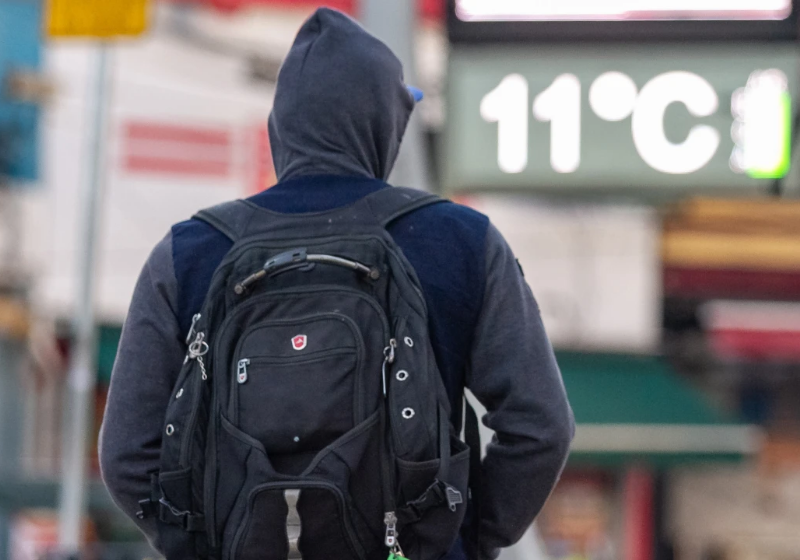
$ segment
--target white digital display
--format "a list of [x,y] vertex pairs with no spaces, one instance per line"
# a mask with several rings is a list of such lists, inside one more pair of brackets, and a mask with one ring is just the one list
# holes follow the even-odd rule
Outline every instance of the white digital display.
[[[652,169],[665,174],[689,174],[704,168],[717,153],[721,143],[721,132],[712,126],[699,124],[692,127],[683,142],[675,143],[668,139],[664,125],[666,111],[670,105],[680,102],[693,117],[709,117],[719,110],[719,97],[713,86],[700,75],[682,71],[665,72],[654,77],[638,92],[632,79],[623,72],[604,72],[590,86],[590,106],[599,118],[609,121],[620,121],[630,116],[632,139],[638,155]],[[786,173],[791,114],[785,75],[778,69],[751,74],[746,88],[737,89],[731,102],[736,120],[731,132],[736,146],[731,158],[734,172],[769,177],[781,176]],[[534,98],[532,112],[537,121],[550,123],[550,162],[552,170],[558,173],[573,173],[579,169],[581,157],[581,82],[574,74],[562,74]],[[527,168],[529,147],[528,82],[521,74],[512,74],[505,77],[497,87],[483,97],[479,110],[484,121],[497,123],[497,165],[502,172],[512,174],[523,172]]]
[[628,46],[616,45],[598,51],[581,47],[541,46],[534,48],[456,48],[451,55],[448,111],[443,181],[449,190],[520,188],[564,189],[665,187],[722,189],[759,188],[776,179],[788,177],[791,166],[793,101],[798,95],[798,57],[793,46],[752,47]]
[[456,16],[463,21],[652,21],[675,20],[766,21],[787,19],[792,13],[792,0],[456,0]]

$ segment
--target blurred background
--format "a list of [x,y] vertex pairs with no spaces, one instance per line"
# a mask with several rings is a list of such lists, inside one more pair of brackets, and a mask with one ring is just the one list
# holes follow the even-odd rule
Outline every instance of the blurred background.
[[[439,192],[489,215],[514,248],[539,302],[578,421],[577,435],[565,475],[534,527],[504,560],[800,560],[800,155],[796,149],[800,68],[798,8],[789,0],[337,0],[326,4],[347,11],[390,45],[405,62],[407,81],[424,89],[393,182]],[[81,546],[83,558],[144,559],[156,555],[112,504],[99,479],[95,447],[118,338],[138,272],[156,241],[199,208],[260,191],[275,183],[266,125],[279,67],[298,27],[319,2],[284,0],[0,0],[0,558],[32,560]]]

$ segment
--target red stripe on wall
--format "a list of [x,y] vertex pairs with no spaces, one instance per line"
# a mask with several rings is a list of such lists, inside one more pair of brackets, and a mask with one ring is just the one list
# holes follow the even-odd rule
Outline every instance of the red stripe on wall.
[[711,344],[716,353],[724,357],[747,359],[760,359],[764,358],[795,361],[800,360],[800,331],[779,331],[732,329],[715,330],[710,333]]
[[227,177],[231,171],[230,161],[183,160],[129,155],[125,159],[124,168],[129,172],[203,176],[222,177]]
[[227,147],[231,145],[231,135],[229,131],[224,129],[203,128],[166,124],[139,122],[130,122],[125,125],[125,137],[130,140],[155,141],[171,141],[197,145]]
[[800,298],[800,272],[796,272],[711,269],[699,269],[675,267],[667,267],[664,271],[663,281],[665,294],[671,296],[707,298],[736,297],[779,299],[791,299]]

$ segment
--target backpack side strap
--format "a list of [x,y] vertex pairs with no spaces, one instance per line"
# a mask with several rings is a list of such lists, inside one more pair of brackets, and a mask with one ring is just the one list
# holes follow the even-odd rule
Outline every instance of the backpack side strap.
[[465,408],[464,441],[470,447],[469,482],[470,504],[472,508],[471,519],[471,534],[466,535],[472,545],[480,551],[480,531],[482,496],[482,446],[480,436],[478,415],[472,405],[465,397],[463,401]]
[[415,189],[404,187],[389,187],[378,190],[361,200],[368,205],[375,219],[384,227],[388,226],[393,221],[419,208],[446,201],[436,195]]
[[234,200],[201,210],[194,215],[192,219],[197,219],[207,223],[222,233],[235,243],[243,236],[246,230],[252,214],[254,210],[251,205],[243,200]]

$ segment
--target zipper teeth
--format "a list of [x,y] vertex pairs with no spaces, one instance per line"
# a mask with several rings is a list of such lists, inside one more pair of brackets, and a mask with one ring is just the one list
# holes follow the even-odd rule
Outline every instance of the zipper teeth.
[[[187,378],[191,379],[192,371],[196,364],[200,369],[201,376],[194,375],[200,380],[194,381],[195,389],[193,397],[191,411],[184,435],[181,441],[181,447],[179,461],[182,466],[186,464],[188,458],[189,448],[189,442],[196,423],[199,405],[202,398],[202,393],[207,376],[198,362],[203,359],[203,355],[194,358],[190,358],[191,364]],[[194,315],[188,339],[195,331],[202,342],[204,335],[203,331],[196,331],[195,327],[201,316],[200,312]]]
[[248,532],[251,519],[252,503],[259,493],[272,489],[297,489],[301,490],[312,488],[321,488],[331,490],[337,497],[337,503],[342,514],[343,525],[349,541],[357,557],[363,560],[365,556],[365,552],[353,530],[343,493],[335,484],[324,481],[309,481],[304,483],[293,482],[277,482],[262,484],[253,488],[248,495],[245,516],[232,544],[230,557],[235,558],[243,536]]
[[[309,361],[314,361],[330,357],[348,354],[352,354],[354,350],[358,350],[357,346],[352,348],[342,348],[327,350],[323,350],[303,356],[284,356],[278,357],[256,356],[248,358],[247,366],[257,363],[274,363],[278,364],[283,363],[303,363]],[[239,361],[241,363],[244,359]]]
[[[216,511],[216,504],[212,494],[215,494],[217,488],[213,484],[213,479],[216,478],[216,462],[214,461],[214,469],[213,473],[208,467],[209,461],[209,455],[216,457],[217,450],[216,441],[216,435],[218,428],[214,423],[215,419],[212,412],[215,408],[217,404],[217,394],[212,387],[211,397],[209,405],[209,418],[206,430],[206,437],[204,459],[202,496],[203,494],[203,509],[207,512],[206,523],[206,530],[208,534],[209,545],[212,550],[217,548],[218,544],[218,537],[216,529],[217,520]],[[214,501],[214,507],[208,506]],[[209,454],[209,447],[213,453]]]
[[[202,398],[203,384],[202,379],[199,375],[195,375],[196,380],[192,381],[195,385],[194,390],[191,412],[187,426],[181,442],[181,447],[179,463],[182,466],[186,466],[189,450],[189,441],[194,430],[197,419],[199,405]],[[194,364],[191,369],[194,369]]]

